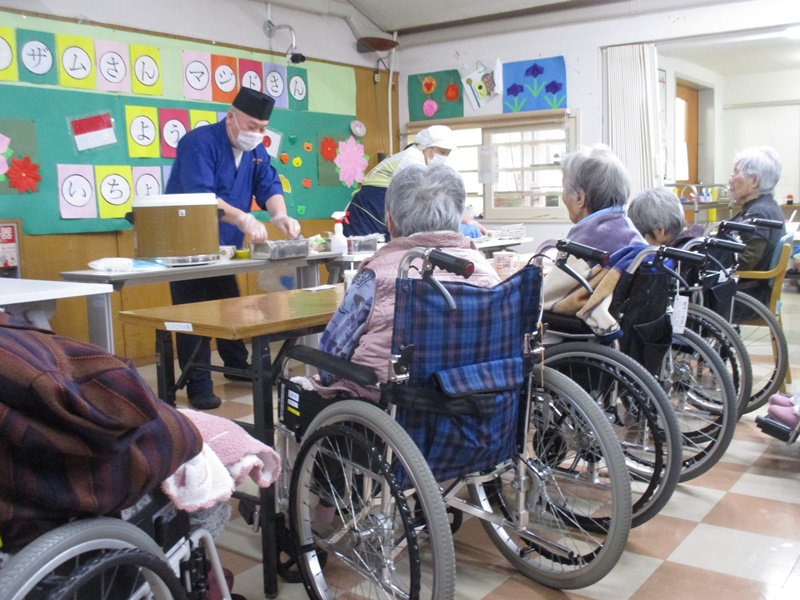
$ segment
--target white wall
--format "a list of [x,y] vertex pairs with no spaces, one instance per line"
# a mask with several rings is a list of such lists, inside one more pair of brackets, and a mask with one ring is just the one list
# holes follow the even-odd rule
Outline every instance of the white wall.
[[[568,104],[571,109],[580,111],[579,143],[591,144],[602,140],[603,114],[601,52],[603,47],[632,43],[655,42],[778,26],[783,24],[800,22],[800,3],[795,0],[748,0],[723,6],[692,8],[649,14],[635,14],[591,23],[581,22],[538,29],[532,20],[531,30],[482,35],[478,25],[463,28],[464,39],[440,42],[405,48],[401,37],[397,63],[400,73],[400,117],[402,131],[408,115],[407,74],[448,69],[469,69],[479,60],[488,65],[497,58],[507,62],[564,55],[567,67]],[[719,75],[692,69],[693,78],[715,89],[713,104],[715,116],[713,126],[706,129],[705,170],[713,170],[713,179],[727,178],[731,157],[725,154],[722,141],[723,130],[721,119],[726,83]],[[502,107],[498,100],[489,104],[493,112],[502,112]],[[465,116],[476,114],[465,101]],[[674,71],[668,96],[674,98]],[[682,76],[686,77],[690,70],[688,66],[683,69]]]
[[[290,45],[292,37],[286,30],[279,31],[271,40],[263,34],[263,25],[267,17],[266,1],[245,0],[0,0],[0,7],[8,8],[82,20],[87,23],[118,25],[158,33],[241,46],[284,54]],[[343,18],[313,15],[273,6],[271,17],[274,23],[291,25],[295,30],[298,50],[310,58],[361,66],[374,66],[375,54],[358,54],[354,36]]]

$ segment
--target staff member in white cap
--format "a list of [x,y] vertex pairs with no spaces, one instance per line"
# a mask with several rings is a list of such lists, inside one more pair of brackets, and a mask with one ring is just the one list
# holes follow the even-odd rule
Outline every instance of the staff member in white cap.
[[[390,236],[385,220],[385,199],[386,191],[392,178],[395,174],[411,165],[431,165],[439,162],[444,163],[452,150],[456,148],[452,130],[448,127],[441,125],[433,125],[419,132],[412,143],[403,150],[383,160],[366,175],[359,190],[355,193],[346,210],[349,213],[343,224],[343,232],[346,237],[382,233],[388,241]],[[473,237],[479,237],[481,228],[475,223],[469,226],[462,227],[462,232]]]
[[[246,233],[254,243],[267,240],[266,227],[249,212],[252,200],[269,212],[272,223],[287,236],[294,237],[300,234],[300,224],[288,216],[281,182],[262,143],[275,101],[270,96],[248,88],[242,88],[237,95],[225,119],[215,124],[198,128],[187,133],[179,142],[176,159],[166,188],[166,194],[195,193],[215,193],[219,207],[224,213],[219,226],[220,244],[241,247]],[[179,304],[234,297],[240,295],[234,275],[170,283],[173,303]],[[214,394],[210,371],[192,370],[188,378],[187,393],[192,407],[203,410],[218,408],[222,401]],[[196,361],[210,363],[210,339],[178,333],[176,337],[179,362],[184,369],[198,341],[202,340]],[[248,369],[248,351],[243,342],[217,339],[218,353],[227,367]],[[229,379],[242,379],[234,375],[225,374]]]

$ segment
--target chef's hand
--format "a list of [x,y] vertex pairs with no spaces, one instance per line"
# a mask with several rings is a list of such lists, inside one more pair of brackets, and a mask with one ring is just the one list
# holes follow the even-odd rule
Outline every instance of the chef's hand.
[[298,221],[284,214],[271,218],[272,223],[289,238],[295,238],[299,236],[301,232],[300,225]]
[[250,213],[243,212],[236,220],[235,224],[238,229],[250,238],[251,242],[258,243],[268,240],[267,231],[265,225],[256,219],[255,216]]

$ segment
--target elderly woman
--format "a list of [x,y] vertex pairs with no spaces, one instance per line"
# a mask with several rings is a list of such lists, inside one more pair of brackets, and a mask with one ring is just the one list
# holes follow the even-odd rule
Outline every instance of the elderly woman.
[[611,252],[634,243],[642,243],[643,239],[625,214],[625,207],[630,191],[629,175],[620,160],[606,146],[598,145],[591,148],[565,154],[560,161],[563,178],[563,200],[568,210],[570,220],[575,224],[567,235],[567,239]]
[[[666,187],[646,189],[631,200],[627,213],[630,220],[642,235],[647,243],[654,246],[673,245],[674,241],[683,234],[686,223],[682,204],[675,194]],[[697,227],[691,235],[702,235],[703,227]]]
[[[386,221],[392,240],[362,263],[341,305],[321,337],[320,349],[374,369],[381,383],[386,382],[393,324],[397,268],[406,251],[414,247],[436,247],[452,255],[471,260],[476,268],[468,283],[486,287],[499,283],[500,279],[492,267],[471,241],[459,232],[466,196],[463,180],[455,170],[443,164],[412,165],[395,174],[389,185],[386,196]],[[380,395],[378,389],[364,388],[348,381],[334,379],[330,374],[320,373],[323,386],[316,390],[325,396],[332,396],[340,391],[377,401]],[[440,279],[462,279],[445,271],[437,271],[436,277]]]
[[[735,156],[733,171],[728,182],[733,204],[741,207],[740,213],[734,217],[732,221],[746,221],[755,218],[784,221],[784,216],[774,196],[774,189],[781,175],[781,164],[777,153],[771,148],[765,146],[746,149]],[[742,241],[747,245],[747,249],[739,258],[739,269],[744,270],[768,270],[772,251],[781,236],[785,234],[785,228],[774,228],[758,227],[754,233],[742,234]]]

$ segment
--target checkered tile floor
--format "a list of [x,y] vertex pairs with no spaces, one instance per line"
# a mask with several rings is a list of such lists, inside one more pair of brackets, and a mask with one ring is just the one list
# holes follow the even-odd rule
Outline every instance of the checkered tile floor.
[[[797,600],[800,596],[800,442],[790,446],[765,435],[755,427],[753,414],[745,416],[738,425],[735,438],[723,459],[705,475],[679,486],[667,507],[652,520],[631,532],[624,555],[609,575],[591,587],[569,592],[549,590],[516,573],[494,548],[476,520],[467,518],[455,537],[458,568],[457,593],[458,600],[568,599],[625,600],[707,600],[714,597],[729,600]],[[235,573],[234,591],[252,600],[263,598],[259,538],[241,518],[234,518],[218,541],[223,564]],[[783,318],[792,360],[793,391],[800,386],[800,294],[792,282],[783,291]],[[227,381],[214,373],[217,394],[225,400],[215,414],[246,421],[253,416],[248,384]],[[306,598],[302,585],[280,583],[279,598],[288,600]],[[150,365],[139,370],[155,386],[155,369]],[[187,400],[179,396],[179,405]]]

